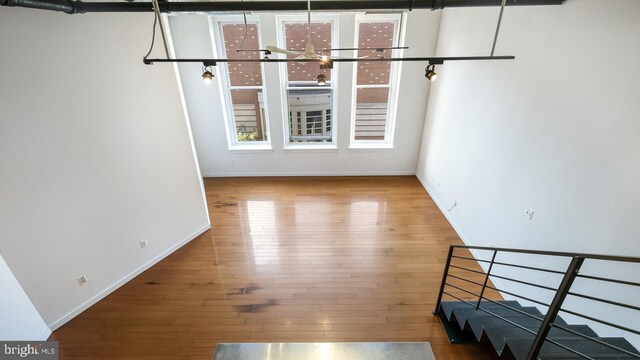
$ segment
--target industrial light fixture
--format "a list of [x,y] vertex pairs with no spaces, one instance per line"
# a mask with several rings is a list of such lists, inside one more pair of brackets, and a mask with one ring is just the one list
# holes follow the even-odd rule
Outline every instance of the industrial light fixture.
[[202,70],[203,70],[202,76],[203,80],[206,85],[210,85],[213,81],[214,75],[211,68],[217,64],[213,61],[209,61],[205,60],[204,62],[203,60],[203,66]]
[[327,78],[326,80],[326,75],[322,73],[319,73],[316,78],[317,84],[320,86],[325,86],[326,84]]
[[210,85],[212,82],[214,76],[212,72],[207,68],[205,67],[203,72],[202,77],[206,85]]
[[436,80],[437,78],[437,74],[435,71],[435,65],[433,64],[429,64],[425,69],[425,76],[428,80],[432,82]]

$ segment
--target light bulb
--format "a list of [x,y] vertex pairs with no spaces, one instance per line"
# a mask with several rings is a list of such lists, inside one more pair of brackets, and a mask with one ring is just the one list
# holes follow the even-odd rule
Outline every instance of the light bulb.
[[322,74],[318,74],[316,79],[319,86],[325,86],[326,84],[326,75]]
[[206,85],[210,85],[212,82],[214,75],[208,70],[207,70],[203,72],[202,77]]
[[428,80],[432,82],[436,80],[437,78],[437,74],[434,70],[435,66],[433,65],[429,65],[426,69],[425,76]]

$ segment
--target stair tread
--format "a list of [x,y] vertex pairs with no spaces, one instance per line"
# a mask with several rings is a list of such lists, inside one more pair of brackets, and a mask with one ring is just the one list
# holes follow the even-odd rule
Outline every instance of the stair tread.
[[[528,340],[533,341],[536,335],[515,326],[507,324],[502,326],[490,326],[483,329],[487,337],[496,350],[500,353],[502,352],[507,340]],[[567,340],[585,340],[584,338],[559,328],[552,328],[548,334],[548,338],[559,342]],[[597,334],[589,327],[585,325],[567,325],[566,328],[567,328],[585,335],[597,338]],[[536,333],[539,329],[539,325],[536,327],[529,328]]]
[[[478,314],[472,317],[466,319],[469,326],[474,333],[476,339],[479,341],[484,328],[492,326],[514,326],[503,320],[487,314]],[[529,329],[539,329],[542,323],[540,320],[535,319],[525,316],[518,316],[516,317],[509,317],[508,320]],[[562,326],[569,326],[561,317],[557,317],[555,323]],[[591,335],[596,336],[595,332]],[[584,326],[588,328],[585,324]]]
[[[452,317],[455,317],[461,329],[464,329],[467,319],[476,316],[487,316],[491,317],[493,316],[481,310],[475,310],[475,308],[464,309],[460,308],[452,310]],[[531,317],[508,308],[500,307],[502,308],[487,309],[496,315],[508,318],[522,317],[531,318]],[[528,314],[533,315],[541,319],[544,317],[537,308],[531,307],[522,307],[517,309]]]
[[[590,357],[598,359],[625,359],[634,357],[625,354],[616,350],[589,340],[569,339],[553,339],[557,342]],[[546,341],[540,352],[539,359],[552,359],[565,358],[569,359],[581,357]],[[534,340],[507,340],[505,350],[508,349],[515,359],[525,359]],[[624,338],[597,338],[600,340],[634,353],[638,354],[637,350]]]
[[[446,302],[444,300],[441,304],[441,308],[444,312],[448,319],[450,319],[453,310],[459,308],[467,308],[472,309],[473,307],[466,303],[459,301],[450,301]],[[503,307],[503,306],[487,301],[482,301],[480,306],[483,308],[490,309],[495,308],[499,308]],[[516,301],[496,301],[499,303],[518,308],[522,306]]]

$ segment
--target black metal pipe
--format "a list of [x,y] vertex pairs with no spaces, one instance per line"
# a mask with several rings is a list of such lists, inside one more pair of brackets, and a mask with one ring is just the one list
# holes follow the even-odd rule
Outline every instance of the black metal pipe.
[[[434,65],[440,65],[447,61],[468,61],[473,60],[477,61],[486,60],[514,60],[515,56],[508,55],[506,56],[472,56],[450,57],[419,57],[397,58],[335,58],[331,60],[334,62],[395,62],[399,61],[404,62],[427,62]],[[276,58],[250,59],[243,59],[239,58],[233,59],[200,59],[196,58],[174,59],[148,59],[144,58],[143,62],[148,65],[155,63],[209,63],[213,64],[218,63],[235,63],[239,62],[252,63],[281,63],[304,62],[318,62],[318,59],[280,59]]]
[[[501,6],[501,0],[351,0],[347,1],[313,0],[312,10],[319,11],[344,11],[426,9],[436,10],[445,8],[470,7]],[[250,1],[246,2],[234,1],[201,1],[179,2],[164,1],[159,3],[160,12],[228,12],[251,11],[307,11],[307,1]],[[0,0],[2,6],[17,6],[59,11],[70,13],[107,12],[149,12],[153,11],[151,2],[86,2],[67,0]],[[556,5],[562,5],[565,0],[507,0],[507,6]]]
[[45,0],[47,1],[39,0],[3,0],[1,3],[2,6],[17,7],[21,7],[37,9],[56,11],[64,12],[70,14],[76,13],[76,8],[72,2],[68,0]]

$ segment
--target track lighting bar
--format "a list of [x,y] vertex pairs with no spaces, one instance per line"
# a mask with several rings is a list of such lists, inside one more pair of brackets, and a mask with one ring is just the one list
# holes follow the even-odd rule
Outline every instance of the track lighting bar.
[[[421,62],[427,62],[435,65],[442,64],[446,61],[473,61],[496,60],[513,60],[516,56],[463,56],[461,57],[419,57],[397,58],[336,58],[330,59],[334,62],[373,62],[380,61],[385,62],[389,61],[394,62],[398,61]],[[143,62],[148,65],[156,63],[201,63],[206,64],[242,62],[284,63],[295,62],[318,62],[318,59],[256,59],[204,59],[189,58],[185,59],[143,59]]]
[[[322,0],[314,0],[314,10],[343,11],[384,10],[401,10],[424,9],[439,10],[444,8],[497,6],[501,6],[501,0],[348,0],[344,1]],[[307,10],[307,2],[298,0],[288,1],[277,1],[188,1],[182,2],[164,1],[158,2],[160,12],[227,12],[250,11],[300,11]],[[153,12],[152,2],[98,2],[84,2],[76,0],[0,0],[0,6],[14,6],[59,11],[71,14],[97,12]],[[564,0],[507,0],[506,6],[559,5],[563,4]]]

